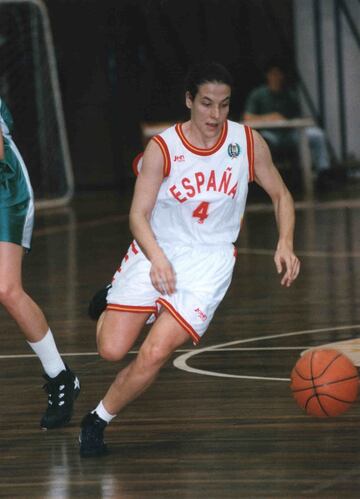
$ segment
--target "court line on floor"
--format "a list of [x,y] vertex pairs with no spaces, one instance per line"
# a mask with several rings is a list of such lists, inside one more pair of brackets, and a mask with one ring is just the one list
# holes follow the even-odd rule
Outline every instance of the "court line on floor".
[[[290,382],[289,378],[270,377],[230,374],[194,368],[188,365],[187,362],[191,357],[205,353],[213,352],[250,351],[270,351],[303,350],[310,346],[298,346],[254,347],[246,347],[228,348],[234,345],[243,344],[259,341],[304,335],[335,331],[343,331],[360,328],[360,323],[354,325],[340,326],[297,331],[272,335],[265,335],[252,338],[247,338],[210,346],[199,349],[179,349],[174,352],[182,354],[172,361],[175,368],[191,373],[209,376],[227,378],[233,378],[249,380],[278,381],[283,381]],[[71,352],[60,354],[64,357],[72,357],[99,356],[97,352]],[[0,360],[10,359],[33,358],[37,356],[34,354],[9,354],[7,355],[0,355]],[[130,350],[129,354],[137,354],[139,350]]]
[[[360,208],[360,199],[346,199],[344,200],[322,201],[298,201],[294,203],[295,209],[299,210],[311,208],[318,210],[346,208]],[[104,216],[97,219],[78,222],[79,221],[73,222],[77,227],[82,228],[93,227],[99,225],[107,224],[119,221],[126,221],[129,217],[128,213],[120,213],[120,214]],[[35,229],[33,234],[36,236],[41,236],[64,231],[68,229],[69,224],[63,224],[61,225],[56,225]],[[270,203],[255,203],[246,205],[246,212],[265,212],[274,211],[273,205]]]
[[[296,250],[296,255],[300,257],[323,258],[360,258],[360,251],[353,251],[345,252],[347,251],[339,252],[333,251],[329,252],[323,251],[316,251]],[[248,254],[262,256],[266,256],[275,254],[275,249],[268,249],[248,248],[238,247],[237,250],[239,254]]]
[[[324,258],[356,258],[360,257],[360,251],[327,251],[305,250],[297,250],[296,253],[299,257]],[[128,219],[128,215],[123,214],[114,216],[104,217],[99,219],[82,222],[78,222],[73,228],[80,229],[84,229],[88,228],[116,222],[122,222]],[[34,230],[33,237],[39,237],[60,234],[70,229],[68,224],[59,226],[55,225]],[[237,247],[238,254],[245,254],[263,256],[273,255],[275,250],[271,249],[253,248]]]
[[[241,344],[287,337],[294,336],[299,336],[303,334],[311,334],[322,333],[332,331],[343,331],[360,328],[360,323],[347,326],[340,326],[289,332],[290,333],[281,333],[273,335],[258,336],[254,338],[246,338],[241,340],[237,340],[210,346],[199,349],[189,348],[180,348],[174,352],[183,354],[172,362],[178,369],[190,372],[197,372],[197,374],[209,373],[213,376],[230,377],[238,377],[242,378],[245,376],[232,375],[217,373],[210,371],[195,370],[187,365],[185,369],[175,364],[179,362],[178,359],[184,358],[186,362],[189,358],[199,354],[213,351],[218,352],[265,351],[270,351],[303,350],[311,347],[308,345],[265,347],[243,347],[231,348],[232,345]],[[10,354],[0,355],[0,360],[13,359],[20,359],[35,358],[36,354],[31,353],[27,354]],[[98,352],[70,352],[66,353],[61,353],[61,357],[84,357],[99,356]],[[135,355],[140,351],[131,349],[127,354]],[[263,379],[256,377],[254,379]]]
[[69,230],[71,223],[77,228],[87,228],[116,222],[120,222],[124,221],[128,219],[128,215],[121,214],[117,215],[103,217],[95,220],[91,220],[80,222],[70,222],[67,224],[57,225],[55,224],[51,226],[37,229],[34,229],[33,233],[33,237],[38,237],[56,234]]
[[313,334],[336,331],[341,331],[360,328],[360,324],[356,324],[354,325],[342,326],[295,331],[286,333],[282,333],[274,335],[262,336],[233,341],[207,347],[198,350],[194,350],[183,354],[178,357],[173,361],[173,365],[179,369],[191,373],[209,376],[227,378],[233,378],[250,380],[273,381],[284,381],[289,382],[291,378],[282,378],[272,377],[256,376],[240,375],[224,373],[195,368],[188,365],[187,363],[190,358],[200,354],[215,351],[218,349],[223,349],[229,346],[260,341],[296,336]]
[[[293,347],[262,347],[258,348],[254,347],[234,348],[220,348],[215,351],[249,351],[254,350],[258,351],[273,350],[303,350],[311,347],[309,346],[299,346]],[[12,359],[33,358],[37,358],[36,354],[30,354],[8,354],[0,355],[0,360]],[[72,357],[99,356],[98,352],[72,352],[68,353],[61,353],[61,357]],[[178,349],[173,353],[185,353],[194,351],[193,347],[188,349]],[[127,353],[130,354],[135,355],[140,351],[136,350],[132,350]]]
[[[61,357],[75,357],[94,356],[98,356],[100,359],[98,352],[76,352],[64,353],[60,352]],[[28,354],[8,354],[0,355],[0,360],[13,359],[30,358],[34,358],[38,356],[35,354],[30,354],[32,353]],[[175,352],[184,353],[192,351],[192,349],[180,349]],[[130,354],[136,355],[138,352],[138,350],[132,350],[127,353]]]
[[[360,208],[360,200],[355,198],[353,199],[334,200],[324,201],[309,200],[303,201],[298,201],[294,202],[295,209],[298,210],[310,209],[321,210],[331,209],[348,208]],[[247,205],[246,212],[263,212],[272,211],[273,207],[271,203],[256,203]]]

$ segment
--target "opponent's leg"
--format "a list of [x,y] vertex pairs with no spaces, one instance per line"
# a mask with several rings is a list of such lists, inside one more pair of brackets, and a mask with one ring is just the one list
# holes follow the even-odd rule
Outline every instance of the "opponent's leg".
[[53,336],[42,311],[38,306],[23,289],[21,273],[22,266],[23,248],[16,244],[5,242],[0,242],[0,302],[17,323],[31,347],[41,361],[45,373],[44,377],[47,382],[44,387],[48,394],[48,407],[41,420],[41,426],[45,428],[53,428],[62,426],[70,420],[73,410],[73,403],[80,390],[79,380],[63,362],[56,346]]
[[22,268],[23,248],[16,244],[5,242],[0,242],[0,302],[14,319],[18,324],[24,335],[29,342],[36,342],[42,340],[48,329],[47,323],[43,313],[37,305],[24,291],[22,285]]

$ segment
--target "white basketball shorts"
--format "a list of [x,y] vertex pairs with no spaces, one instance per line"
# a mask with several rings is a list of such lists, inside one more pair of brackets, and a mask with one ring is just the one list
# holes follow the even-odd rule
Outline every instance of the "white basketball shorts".
[[208,327],[217,307],[223,298],[230,284],[236,258],[235,249],[232,244],[218,245],[185,245],[181,242],[176,245],[160,244],[167,257],[173,266],[176,276],[176,290],[172,295],[160,294],[153,286],[150,279],[150,272],[151,264],[134,240],[114,276],[112,284],[107,297],[107,310],[138,312],[145,312],[152,316],[149,322],[156,318],[162,307],[166,309],[190,335],[195,345],[198,343]]

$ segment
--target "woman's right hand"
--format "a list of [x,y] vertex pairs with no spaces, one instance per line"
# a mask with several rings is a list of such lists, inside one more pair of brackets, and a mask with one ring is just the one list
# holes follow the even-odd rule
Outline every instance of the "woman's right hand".
[[150,278],[153,285],[161,294],[168,294],[170,295],[176,291],[176,276],[173,268],[171,264],[167,258],[164,254],[159,254],[151,260]]

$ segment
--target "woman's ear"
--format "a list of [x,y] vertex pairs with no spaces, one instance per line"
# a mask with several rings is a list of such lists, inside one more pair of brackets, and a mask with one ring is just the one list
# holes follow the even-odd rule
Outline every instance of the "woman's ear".
[[186,106],[189,110],[190,109],[192,108],[193,100],[192,96],[188,90],[185,95],[185,98]]

